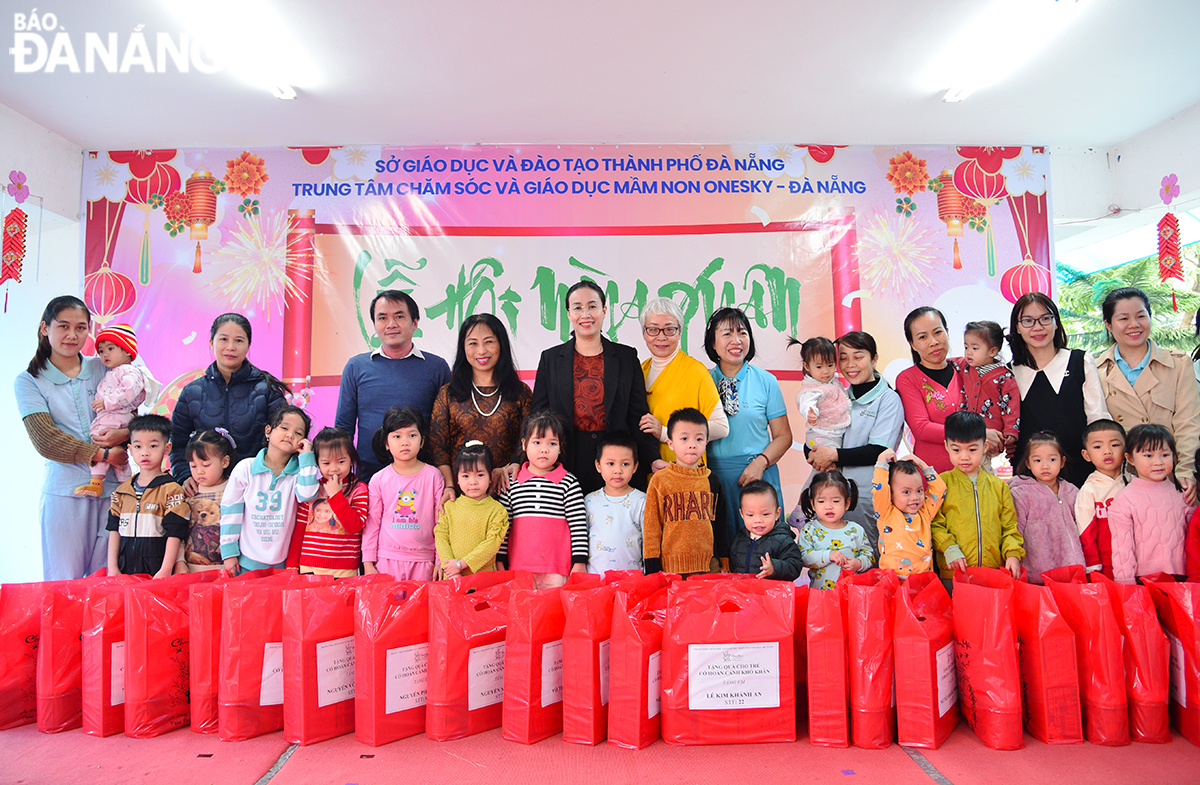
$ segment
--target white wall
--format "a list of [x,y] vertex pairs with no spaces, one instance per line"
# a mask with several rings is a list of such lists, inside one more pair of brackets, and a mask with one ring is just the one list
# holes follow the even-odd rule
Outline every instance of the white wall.
[[[56,295],[82,293],[81,233],[78,221],[82,151],[66,140],[0,104],[0,185],[7,185],[10,170],[24,171],[33,196],[43,196],[44,214],[33,197],[21,207],[30,216],[21,284],[7,283],[0,288],[0,332],[7,338],[0,358],[0,480],[5,506],[3,546],[0,550],[0,582],[41,580],[41,548],[37,514],[44,461],[34,452],[17,415],[11,380],[26,366],[36,347],[35,331],[45,304]],[[5,193],[4,214],[16,205]],[[2,306],[7,288],[7,309]]]

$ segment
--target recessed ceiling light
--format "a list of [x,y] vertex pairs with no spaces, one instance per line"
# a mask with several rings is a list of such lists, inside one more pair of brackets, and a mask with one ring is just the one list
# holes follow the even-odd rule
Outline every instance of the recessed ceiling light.
[[942,98],[942,101],[948,103],[954,103],[961,102],[966,96],[968,91],[963,88],[951,88],[946,91]]
[[279,84],[271,87],[271,91],[274,96],[282,100],[293,100],[298,96],[294,88],[287,84]]

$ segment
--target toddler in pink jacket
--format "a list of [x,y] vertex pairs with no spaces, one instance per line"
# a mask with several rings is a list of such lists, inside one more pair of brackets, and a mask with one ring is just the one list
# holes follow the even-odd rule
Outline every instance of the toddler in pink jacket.
[[1109,510],[1114,580],[1124,583],[1134,583],[1139,576],[1163,572],[1175,575],[1186,574],[1185,535],[1193,508],[1187,504],[1175,480],[1176,447],[1171,432],[1161,425],[1143,424],[1135,427],[1129,432],[1126,443],[1126,460],[1137,475],[1114,498]]

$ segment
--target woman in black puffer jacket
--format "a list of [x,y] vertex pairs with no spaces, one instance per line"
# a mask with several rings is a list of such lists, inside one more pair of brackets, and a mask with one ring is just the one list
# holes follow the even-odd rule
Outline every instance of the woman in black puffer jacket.
[[209,332],[214,361],[202,376],[184,387],[175,406],[172,417],[171,472],[190,497],[197,489],[184,453],[191,435],[205,429],[222,428],[227,430],[237,444],[237,460],[254,457],[263,446],[265,429],[271,410],[285,402],[286,387],[276,378],[252,365],[246,358],[251,342],[251,324],[242,314],[225,313],[215,319]]

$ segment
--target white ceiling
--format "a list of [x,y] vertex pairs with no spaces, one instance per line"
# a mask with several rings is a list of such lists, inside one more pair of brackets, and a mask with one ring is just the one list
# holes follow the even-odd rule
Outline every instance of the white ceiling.
[[[320,3],[316,0],[129,0],[115,4],[77,1],[50,6],[83,61],[84,32],[117,32],[122,50],[136,25],[175,36],[207,25],[260,42],[291,41],[289,52],[307,58],[311,75],[296,67],[288,78],[300,96],[284,102],[226,72],[202,74],[14,73],[12,54],[0,71],[0,101],[87,149],[312,145],[361,143],[710,142],[1025,144],[1104,146],[1116,144],[1200,101],[1200,1],[1090,0],[1072,25],[1029,57],[1016,56],[1037,30],[1005,23],[1015,5],[1051,0],[844,0],[713,3],[617,0],[601,4],[544,0]],[[983,64],[1014,72],[954,105],[940,101],[947,84],[926,73],[954,44],[965,45],[964,69]],[[963,32],[982,21],[985,33],[968,38]],[[4,13],[5,24],[31,3]]]

